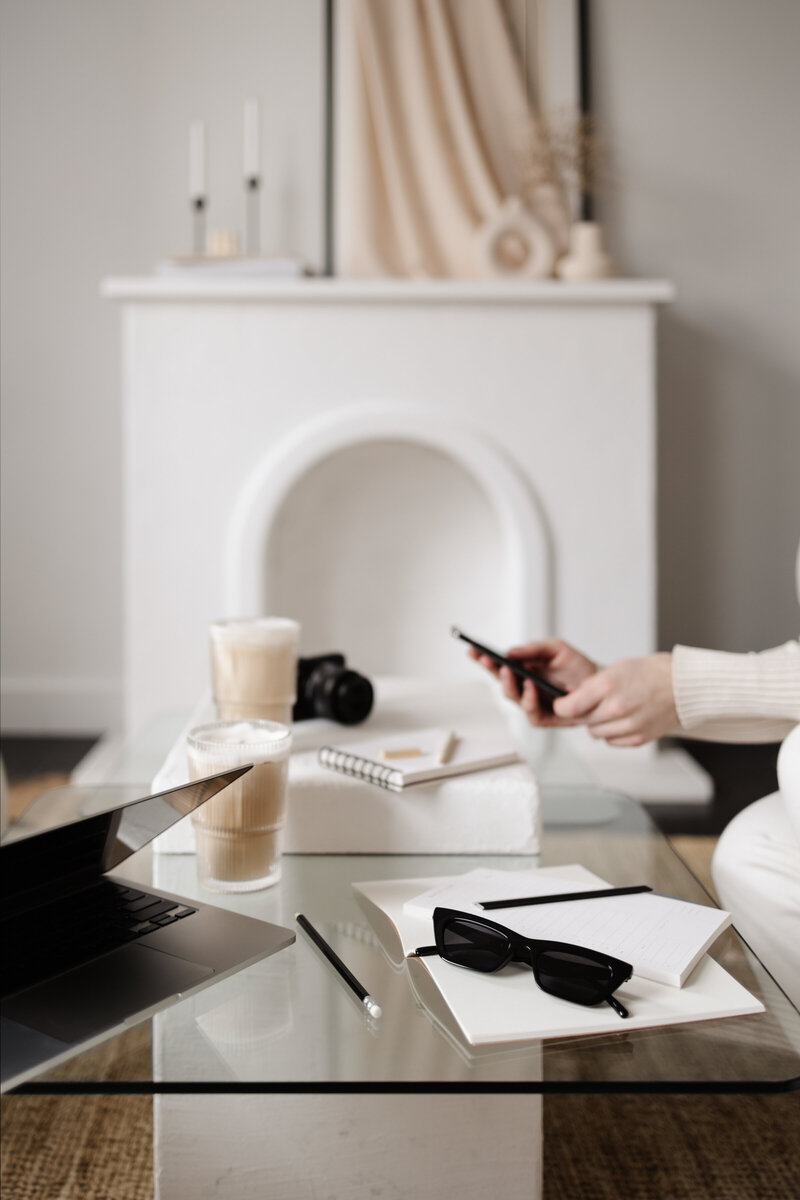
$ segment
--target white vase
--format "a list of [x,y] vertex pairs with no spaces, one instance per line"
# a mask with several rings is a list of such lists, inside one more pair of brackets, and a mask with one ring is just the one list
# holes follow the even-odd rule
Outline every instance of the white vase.
[[478,257],[482,273],[487,276],[510,278],[546,278],[552,276],[556,255],[553,240],[548,230],[523,204],[519,197],[512,196],[505,199],[494,215],[478,229]]
[[612,277],[615,273],[614,263],[605,250],[602,228],[597,223],[581,221],[572,225],[570,232],[570,248],[566,256],[559,261],[556,267],[557,276],[566,281],[573,282],[607,278]]

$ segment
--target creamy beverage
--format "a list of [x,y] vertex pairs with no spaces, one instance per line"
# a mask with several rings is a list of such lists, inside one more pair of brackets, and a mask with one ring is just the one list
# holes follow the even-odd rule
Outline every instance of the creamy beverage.
[[212,623],[210,630],[211,661],[214,698],[220,720],[251,718],[290,724],[292,707],[296,698],[297,649],[299,623],[287,618],[264,617],[260,618],[223,620]]
[[279,723],[255,720],[218,722],[193,729],[187,736],[187,753],[190,776],[193,780],[248,763],[254,764],[250,771],[197,809],[191,816],[196,836],[198,875],[201,885],[212,891],[250,891],[270,886],[280,879],[281,840],[286,808],[288,761],[291,744],[291,731]]

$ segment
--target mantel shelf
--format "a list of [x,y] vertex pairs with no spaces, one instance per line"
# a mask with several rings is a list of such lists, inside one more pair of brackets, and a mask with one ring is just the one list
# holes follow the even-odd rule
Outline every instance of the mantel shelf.
[[368,280],[347,280],[324,278],[282,279],[202,278],[145,276],[141,277],[114,277],[102,281],[102,294],[108,299],[125,302],[154,302],[359,303],[405,304],[410,303],[466,305],[488,303],[514,305],[621,305],[667,303],[675,298],[674,284],[664,280],[617,279],[578,283],[563,283],[555,280],[535,281]]

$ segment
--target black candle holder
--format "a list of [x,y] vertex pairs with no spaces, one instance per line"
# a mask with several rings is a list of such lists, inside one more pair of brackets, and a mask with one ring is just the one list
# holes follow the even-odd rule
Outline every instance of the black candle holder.
[[248,256],[259,256],[261,249],[260,220],[260,189],[261,181],[259,176],[251,176],[245,178],[245,251]]
[[206,197],[198,196],[191,199],[192,215],[192,246],[193,254],[197,256],[203,256],[205,252],[206,240]]

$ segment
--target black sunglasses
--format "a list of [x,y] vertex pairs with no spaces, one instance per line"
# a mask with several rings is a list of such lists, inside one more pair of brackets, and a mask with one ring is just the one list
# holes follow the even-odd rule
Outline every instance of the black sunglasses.
[[512,961],[530,962],[536,982],[541,989],[560,998],[587,1006],[607,1002],[622,1019],[631,1015],[612,993],[632,976],[633,969],[630,964],[593,950],[559,942],[529,939],[491,920],[438,906],[432,913],[436,946],[419,947],[415,952],[418,956],[438,955],[454,965],[487,973],[498,971]]

